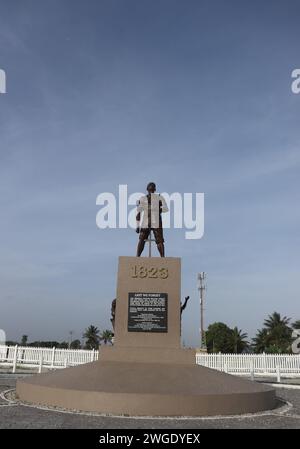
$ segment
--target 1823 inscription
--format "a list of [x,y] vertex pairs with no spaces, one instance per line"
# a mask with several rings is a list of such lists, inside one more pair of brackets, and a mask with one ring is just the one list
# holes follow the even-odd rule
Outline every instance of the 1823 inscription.
[[142,265],[132,265],[131,268],[130,273],[132,278],[141,278],[162,279],[166,279],[169,277],[169,273],[168,269],[164,267],[160,268],[152,267],[146,267]]
[[130,292],[128,295],[128,332],[158,332],[162,333],[168,331],[167,309],[168,301],[168,295],[165,293],[150,293]]

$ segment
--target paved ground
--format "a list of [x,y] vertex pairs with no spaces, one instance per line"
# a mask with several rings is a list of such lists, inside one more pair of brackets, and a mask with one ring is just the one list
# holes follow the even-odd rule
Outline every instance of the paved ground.
[[[277,393],[278,397],[292,404],[291,408],[287,407],[283,410],[279,409],[259,416],[214,418],[182,419],[170,419],[118,418],[112,417],[94,416],[83,414],[76,414],[45,410],[23,405],[8,402],[0,396],[0,428],[85,428],[108,429],[185,429],[226,428],[289,428],[300,429],[300,389],[295,389],[277,388]],[[2,376],[0,378],[0,394],[9,389],[15,387],[16,376]]]

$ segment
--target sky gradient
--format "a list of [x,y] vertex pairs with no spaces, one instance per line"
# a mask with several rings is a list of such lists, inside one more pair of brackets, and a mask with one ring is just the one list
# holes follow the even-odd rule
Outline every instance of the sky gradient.
[[199,344],[199,304],[196,280],[197,272],[207,271],[206,324],[219,320],[241,328],[252,336],[268,314],[275,310],[296,320],[300,318],[299,279],[299,252],[300,96],[291,92],[291,72],[300,66],[300,1],[219,1],[71,0],[0,0],[0,68],[6,71],[8,92],[0,97],[0,328],[5,330],[9,339],[19,339],[26,333],[30,340],[67,340],[69,331],[73,329],[73,338],[81,338],[84,328],[93,323],[102,329],[110,327],[110,302],[115,296],[118,255],[134,255],[138,236],[131,229],[99,230],[96,226],[96,196],[103,191],[117,193],[119,184],[127,184],[129,192],[144,191],[148,181],[156,181],[159,192],[205,192],[205,234],[201,240],[185,240],[182,230],[166,230],[166,255],[182,257],[182,296],[190,295],[191,299],[183,317],[183,341],[188,345]]

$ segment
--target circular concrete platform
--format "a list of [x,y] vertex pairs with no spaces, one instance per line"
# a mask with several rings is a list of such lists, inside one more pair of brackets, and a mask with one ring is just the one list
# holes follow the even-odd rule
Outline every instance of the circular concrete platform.
[[92,363],[38,375],[17,381],[17,395],[20,400],[35,404],[60,407],[68,409],[118,415],[145,416],[199,416],[228,415],[252,413],[273,409],[276,405],[276,396],[273,388],[197,365],[183,364],[145,363],[98,361]]

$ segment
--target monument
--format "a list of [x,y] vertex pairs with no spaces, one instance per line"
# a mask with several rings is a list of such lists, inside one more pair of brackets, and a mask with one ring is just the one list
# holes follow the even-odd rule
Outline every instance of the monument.
[[[140,416],[195,416],[250,413],[270,409],[276,406],[276,398],[274,389],[260,384],[197,365],[195,349],[181,348],[181,313],[187,302],[188,296],[181,305],[181,259],[177,257],[166,257],[162,232],[161,215],[166,209],[164,199],[155,193],[155,183],[150,183],[147,188],[149,194],[142,198],[138,205],[137,222],[142,217],[138,214],[144,213],[136,257],[123,256],[119,257],[116,298],[112,305],[112,323],[114,327],[114,346],[100,346],[99,360],[95,362],[26,378],[17,381],[17,394],[20,399],[27,402],[76,410],[98,412],[106,414]],[[141,257],[143,249],[153,230],[160,257]],[[157,214],[153,221],[153,211]]]

